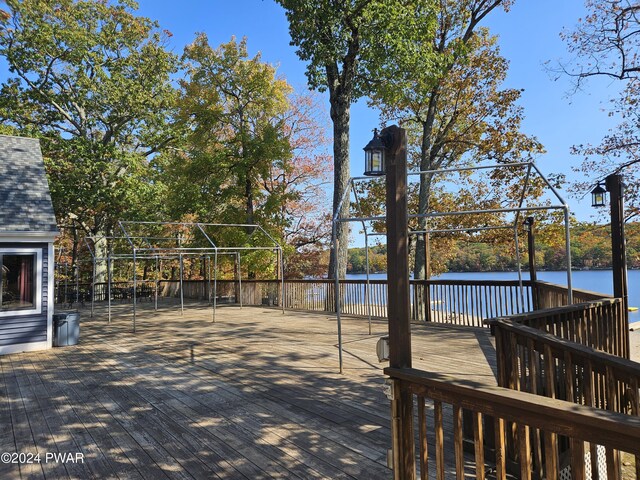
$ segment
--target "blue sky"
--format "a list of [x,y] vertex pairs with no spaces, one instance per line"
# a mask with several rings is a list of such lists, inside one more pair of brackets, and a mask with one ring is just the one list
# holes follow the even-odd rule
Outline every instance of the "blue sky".
[[[534,1],[517,0],[509,13],[501,11],[492,12],[484,22],[498,38],[502,53],[510,62],[509,75],[505,86],[524,89],[521,103],[525,111],[524,131],[535,136],[545,145],[548,153],[537,160],[544,173],[561,172],[572,178],[570,167],[580,164],[580,159],[570,154],[570,146],[582,143],[597,143],[615,123],[603,110],[607,99],[617,86],[608,80],[591,82],[587,91],[568,96],[571,86],[567,78],[554,81],[544,67],[544,62],[570,58],[565,46],[559,35],[563,28],[572,28],[586,12],[581,1],[538,0]],[[289,45],[288,25],[283,9],[270,0],[237,0],[233,1],[185,0],[179,3],[167,0],[139,0],[140,13],[159,21],[161,27],[172,32],[171,46],[177,54],[193,39],[196,32],[206,32],[212,46],[228,41],[234,35],[238,38],[247,36],[249,50],[252,55],[260,51],[264,60],[278,66],[278,71],[297,89],[306,89],[305,66],[296,56],[294,47]],[[363,170],[362,147],[370,140],[372,128],[378,124],[377,113],[360,101],[353,107],[351,129],[351,163],[352,175],[360,175]],[[583,201],[571,198],[565,190],[564,194],[579,219],[587,221],[593,212],[588,194]],[[323,97],[328,107],[328,95],[324,93]]]
[[[564,173],[570,178],[574,177],[570,167],[580,165],[580,158],[570,154],[570,147],[576,144],[597,143],[616,122],[603,110],[609,97],[619,88],[612,80],[599,79],[589,82],[587,91],[567,96],[572,86],[566,77],[555,82],[544,68],[544,62],[570,58],[565,46],[559,35],[563,28],[571,29],[586,12],[582,0],[516,0],[509,14],[499,10],[491,13],[484,22],[498,38],[502,53],[510,62],[510,70],[505,87],[524,89],[520,104],[524,107],[525,118],[523,126],[526,133],[537,137],[546,146],[547,154],[539,158],[537,163],[544,173]],[[138,0],[140,14],[157,20],[162,28],[172,32],[169,46],[177,55],[194,39],[196,32],[206,32],[213,47],[229,41],[232,36],[247,37],[250,55],[261,52],[263,60],[277,66],[279,72],[298,90],[306,89],[305,66],[295,54],[295,48],[289,45],[288,23],[283,9],[272,0],[237,0],[233,1],[205,0]],[[377,113],[360,100],[352,109],[351,136],[351,172],[353,176],[361,175],[363,168],[363,146],[371,139],[371,131],[378,123]],[[579,220],[589,220],[593,213],[588,195],[581,201],[562,192]],[[0,74],[6,76],[6,67],[2,61]],[[328,93],[322,95],[328,111]]]

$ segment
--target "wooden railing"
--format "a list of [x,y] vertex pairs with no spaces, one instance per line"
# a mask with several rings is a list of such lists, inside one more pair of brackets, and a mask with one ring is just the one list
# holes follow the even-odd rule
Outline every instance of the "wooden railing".
[[[533,310],[532,295],[532,284],[528,281],[523,281],[521,286],[518,281],[460,280],[417,280],[412,282],[412,303],[413,319],[444,323],[482,327],[484,319],[527,312]],[[429,311],[425,311],[424,305],[430,305]]]
[[523,325],[510,320],[499,319],[491,322],[495,330],[498,371],[498,384],[504,387],[623,413],[639,415],[640,364],[626,359],[587,347]]
[[[640,413],[640,364],[628,360],[629,350],[629,339],[620,299],[610,299],[552,309],[506,318],[487,320],[495,336],[499,386],[637,417]],[[532,468],[542,478],[545,466],[544,453],[546,443],[551,443],[563,453],[570,447],[565,438],[531,436],[531,443],[534,454]],[[636,476],[640,479],[640,457],[636,457]],[[590,452],[593,459],[597,456],[596,446],[592,444]],[[609,461],[617,462],[617,456],[612,456]]]
[[[563,307],[547,309],[506,317],[505,319],[549,333],[561,338],[624,358],[629,358],[630,353],[629,344],[629,331],[621,300],[617,299],[606,299]],[[486,320],[489,326],[495,325],[495,321],[502,318]]]
[[[569,305],[568,296],[568,288],[565,286],[558,285],[542,281],[536,281],[533,295],[536,310],[559,307]],[[609,298],[612,296],[595,292],[572,288],[573,304],[582,303]]]
[[[86,304],[91,302],[92,292],[92,288],[91,284],[83,283],[78,285],[70,283],[69,285],[60,284],[56,287],[55,294],[55,303],[60,304],[72,304],[77,303]],[[111,287],[111,300],[126,301],[133,299],[133,282],[112,282]],[[155,294],[155,282],[151,281],[139,281],[136,287],[136,294],[139,299],[150,298]],[[93,297],[95,302],[107,301],[108,283],[96,283],[94,288]]]
[[[539,305],[556,306],[567,304],[567,287],[541,282],[533,282],[474,280],[411,280],[410,287],[412,320],[482,327],[484,319],[516,315],[537,310]],[[281,296],[286,309],[335,313],[334,281],[325,279],[312,280],[286,280],[283,294],[280,280],[243,280],[241,289],[238,281],[230,280],[217,280],[217,302],[222,303],[239,303],[242,290],[242,305],[281,306]],[[387,317],[387,280],[371,280],[368,284],[364,279],[340,281],[341,312],[346,315],[381,317]],[[211,301],[213,282],[205,280],[183,280],[182,285],[185,298]],[[160,280],[159,285],[159,295],[166,297],[180,297],[180,282],[176,280]],[[112,287],[112,298],[124,300],[132,298],[132,282],[113,282]],[[155,282],[141,279],[138,283],[138,299],[155,295]],[[588,301],[606,296],[574,289],[574,301]],[[106,301],[106,283],[97,283],[95,287],[95,301]],[[90,301],[91,284],[80,284],[80,301]],[[75,302],[75,285],[68,284],[66,303]],[[63,286],[59,285],[58,292],[63,292]]]
[[[412,320],[455,324],[482,327],[484,319],[530,311],[533,307],[531,282],[524,281],[521,289],[518,281],[417,280],[409,282],[412,307]],[[364,280],[340,280],[341,313],[346,315],[367,316],[382,318],[387,317],[387,285],[385,280],[372,280],[368,283]],[[335,285],[333,280],[286,280],[284,287],[284,308],[335,313]],[[242,280],[243,305],[279,305],[280,282],[276,280]],[[183,281],[185,298],[205,299],[206,286],[204,281]],[[235,296],[239,288],[238,282],[227,280],[218,280],[218,297]],[[179,296],[179,281],[162,281],[162,294],[166,296]]]
[[[411,429],[404,431],[404,439],[394,437],[394,445],[404,444],[405,448],[397,457],[402,464],[402,472],[418,472],[420,479],[435,478],[439,480],[455,477],[461,479],[470,474],[478,478],[485,478],[487,464],[497,479],[506,479],[508,467],[507,434],[513,431],[515,439],[517,478],[530,479],[534,477],[533,464],[534,451],[530,442],[532,437],[555,438],[562,436],[568,439],[567,462],[563,463],[557,443],[550,441],[544,442],[545,478],[556,479],[569,470],[573,479],[587,479],[585,470],[591,466],[595,469],[598,462],[594,455],[594,444],[606,451],[606,466],[608,479],[620,478],[620,465],[617,461],[616,449],[640,456],[640,418],[627,416],[616,412],[598,410],[588,406],[571,404],[561,400],[537,396],[529,393],[465,382],[439,375],[413,369],[386,368],[384,372],[397,382],[396,392],[410,392],[417,400],[417,415],[413,415],[413,428],[418,432],[418,464],[416,468],[414,438]],[[471,463],[466,459],[463,445],[463,410],[471,412],[474,452]],[[493,438],[494,449],[485,449],[485,437]],[[454,460],[448,462],[444,452],[452,452]]]

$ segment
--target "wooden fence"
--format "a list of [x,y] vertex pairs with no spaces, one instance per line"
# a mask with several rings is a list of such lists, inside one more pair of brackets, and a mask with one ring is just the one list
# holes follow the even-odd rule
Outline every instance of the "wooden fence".
[[[502,480],[507,479],[509,466],[517,468],[515,477],[526,480],[536,478],[534,454],[531,443],[531,437],[556,438],[563,435],[569,446],[562,457],[556,442],[544,442],[545,478],[551,480],[560,478],[585,479],[589,469],[595,470],[597,463],[590,458],[595,444],[606,451],[606,467],[608,478],[620,478],[620,465],[614,461],[617,449],[640,456],[640,418],[595,408],[499,387],[479,385],[409,368],[387,368],[383,371],[393,379],[395,392],[411,392],[417,404],[417,412],[412,415],[412,429],[417,432],[418,466],[415,460],[415,440],[411,430],[405,430],[405,439],[394,438],[394,443],[406,445],[400,456],[405,472],[417,471],[420,479],[436,478],[440,480],[470,476],[484,480],[488,467],[492,472],[490,477]],[[463,410],[470,412],[474,462],[468,462],[464,454]],[[513,432],[516,464],[509,465],[507,437]],[[484,440],[490,436],[494,447],[488,450]],[[452,462],[446,462],[445,453],[454,457]]]
[[[534,314],[523,315],[509,319],[503,318],[488,321],[495,334],[499,386],[637,417],[640,413],[640,364],[628,360],[628,329],[623,325],[624,319],[621,299],[614,299],[534,312],[537,318],[533,321],[526,319]],[[531,437],[530,441],[533,454],[532,468],[542,478],[546,467],[545,452],[548,444],[565,456],[571,445],[566,438],[558,438],[552,434],[542,438],[539,434]],[[618,456],[611,452],[606,461],[616,472],[620,469]],[[589,452],[592,466],[596,464],[598,453],[596,445],[592,443]],[[640,479],[640,457],[636,457],[636,477]],[[547,323],[542,322],[546,311]]]
[[[540,305],[551,306],[562,306],[567,299],[567,288],[543,282],[518,281],[462,280],[410,280],[411,316],[413,320],[482,327],[485,319],[516,315],[537,310]],[[279,280],[242,280],[242,288],[236,280],[217,280],[217,303],[241,303],[245,305],[282,306],[282,300],[286,309],[335,313],[335,285],[333,280],[320,279],[316,280],[285,280],[283,291]],[[340,280],[341,314],[382,318],[387,317],[387,280]],[[213,281],[183,280],[182,285],[184,298],[210,302],[213,294]],[[112,287],[112,299],[128,300],[132,298],[133,282],[113,282]],[[175,280],[160,280],[158,284],[159,295],[166,297],[180,297],[180,282]],[[138,281],[137,296],[142,299],[155,295],[155,281]],[[574,300],[587,301],[606,296],[574,289]],[[106,283],[96,283],[95,288],[95,301],[106,301]],[[91,284],[80,284],[80,302],[91,301]],[[66,286],[66,303],[76,302],[75,285]],[[59,304],[64,299],[58,296]]]
[[[510,321],[552,334],[563,339],[624,358],[630,358],[629,337],[629,331],[621,300],[617,299],[604,299],[562,307],[541,310],[507,317]],[[489,320],[485,322],[490,326],[496,325],[496,321],[507,319],[506,317]]]
[[[568,298],[568,288],[565,286],[558,285],[542,281],[536,281],[534,292],[535,309],[539,310],[569,305]],[[572,288],[573,304],[582,303],[610,298],[610,295],[579,289]]]

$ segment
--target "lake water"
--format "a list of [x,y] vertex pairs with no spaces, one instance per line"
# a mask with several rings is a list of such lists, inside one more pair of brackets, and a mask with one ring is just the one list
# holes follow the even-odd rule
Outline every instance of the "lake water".
[[[572,283],[574,288],[588,290],[601,293],[612,294],[613,290],[612,272],[608,270],[591,270],[587,271],[572,271]],[[478,280],[518,280],[517,272],[449,272],[433,278],[443,279]],[[629,307],[640,307],[640,270],[628,270],[628,287]],[[544,281],[561,285],[567,285],[566,271],[538,271],[538,279]],[[635,322],[640,321],[640,311],[629,312],[629,322]],[[365,274],[349,274],[346,278],[355,279],[367,278]],[[386,274],[371,274],[369,279],[386,279]],[[523,272],[523,281],[529,278],[528,272]]]

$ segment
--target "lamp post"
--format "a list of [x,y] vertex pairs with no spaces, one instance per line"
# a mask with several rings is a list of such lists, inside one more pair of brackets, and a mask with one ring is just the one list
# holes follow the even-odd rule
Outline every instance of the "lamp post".
[[591,191],[592,199],[592,207],[601,207],[605,206],[606,189],[602,188],[601,183],[598,183],[595,188]]
[[[395,125],[383,129],[379,134],[374,129],[374,137],[365,148],[366,175],[373,176],[381,175],[386,171],[386,208],[387,254],[388,317],[389,341],[389,364],[391,368],[411,368],[410,294],[409,289],[407,187],[407,138],[405,130]],[[413,435],[413,399],[411,393],[396,380],[393,382],[392,407],[393,462],[394,478],[401,479],[415,478],[415,449]]]
[[610,194],[611,233],[612,251],[613,289],[615,298],[621,298],[624,318],[628,321],[628,295],[626,253],[624,226],[624,204],[623,199],[624,185],[622,175],[616,174],[612,174],[607,176],[604,183],[606,190],[599,183],[592,191],[592,206],[597,207],[603,207],[606,203],[606,191]]

